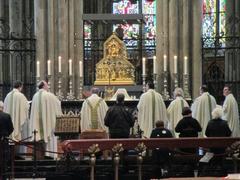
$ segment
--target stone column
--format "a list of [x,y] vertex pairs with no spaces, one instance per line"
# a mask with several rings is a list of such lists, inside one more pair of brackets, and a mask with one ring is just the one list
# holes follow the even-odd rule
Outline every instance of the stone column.
[[51,85],[51,91],[54,92],[56,91],[57,84],[54,84],[58,82],[57,80],[58,78],[57,74],[58,72],[58,60],[56,52],[55,44],[56,38],[56,24],[55,9],[56,11],[55,5],[56,1],[48,0],[47,1],[48,5],[47,6],[47,44],[47,59],[51,60],[51,77],[50,81]]
[[189,27],[189,18],[190,14],[189,11],[190,9],[189,4],[189,0],[183,0],[183,23],[182,30],[183,28],[182,37],[182,43],[183,57],[186,56],[187,56],[189,60],[189,41],[190,37],[189,39],[190,34]]
[[[78,67],[78,60],[76,56],[74,54],[75,45],[74,44],[74,23],[75,17],[77,18],[78,16],[74,16],[74,0],[67,0],[69,1],[68,6],[68,21],[69,19],[68,26],[68,32],[69,30],[68,37],[69,38],[68,45],[69,56],[73,61],[73,90],[75,90],[77,86],[76,85],[75,81],[77,77],[77,72],[79,72],[79,70],[75,67]],[[74,91],[74,95],[76,96],[76,94]],[[80,17],[82,17],[81,15]]]
[[64,0],[59,0],[57,1],[56,1],[58,5],[58,28],[57,26],[58,32],[58,53],[62,58],[62,75],[63,73],[62,82],[62,89],[65,96],[69,89],[69,83],[68,85],[69,79],[69,56],[68,43],[69,39],[68,37],[69,31],[68,27],[69,23],[68,16],[68,1]]
[[[172,91],[173,93],[174,87],[174,74],[173,76],[174,70],[174,56],[176,55],[178,56],[178,60],[177,62],[179,62],[179,61],[178,50],[178,44],[179,38],[178,40],[179,34],[179,25],[178,18],[179,20],[178,7],[178,0],[169,0],[169,56],[168,58],[169,62],[170,74],[172,82],[171,81],[171,86],[170,95]],[[177,68],[179,65],[179,63],[178,63],[178,64]]]
[[[234,1],[234,0],[230,1],[226,1],[226,25],[225,23],[226,29],[226,37],[233,36],[234,36],[235,32],[235,27],[233,19],[235,15],[234,10],[235,12]],[[233,72],[235,68],[234,67],[233,61],[234,57],[234,53],[233,50],[229,49],[226,49],[225,56],[225,81],[232,81],[233,79]],[[227,39],[226,42],[226,47],[231,47],[233,44],[233,40],[231,39]]]
[[34,5],[34,12],[35,32],[36,40],[37,38],[36,45],[36,62],[39,61],[40,63],[40,79],[45,79],[46,77],[47,71],[46,58],[47,60],[46,51],[46,10],[46,0],[35,0]]
[[155,87],[157,91],[161,93],[163,89],[164,88],[160,88],[163,87],[163,78],[162,74],[163,70],[163,63],[164,45],[164,27],[163,23],[164,15],[164,0],[158,0],[160,1],[156,1],[156,12],[159,12],[157,13],[156,14],[156,50],[157,68],[157,75],[158,73],[157,80],[157,87]]
[[195,97],[199,96],[199,87],[201,86],[202,80],[202,59],[201,44],[201,40],[202,18],[201,20],[202,14],[202,1],[196,0],[192,0],[192,19],[192,58],[190,62],[192,71],[192,79],[191,77],[192,85],[192,92],[193,98],[197,98]]
[[[3,23],[4,18],[5,20],[5,12],[4,14],[5,6],[5,1],[1,0],[0,1],[0,26],[1,26],[5,25]],[[4,73],[3,68],[3,56],[4,55],[0,54],[0,83],[4,82],[3,81],[3,71]],[[4,30],[2,29],[0,29],[0,35],[3,35],[4,34]],[[3,46],[1,39],[0,41],[0,47],[2,47],[2,44]],[[1,92],[0,94],[2,94]]]
[[[76,85],[75,92],[77,92],[76,95],[79,95],[79,85],[80,87],[79,78],[79,64],[78,66],[79,61],[80,61],[84,62],[83,55],[83,23],[82,18],[74,18],[74,55],[76,60],[75,63],[75,69],[76,75],[77,77],[75,81]],[[83,1],[75,0],[74,1],[74,16],[77,17],[82,17],[83,11]],[[84,66],[84,63],[83,64]],[[84,73],[83,74],[84,76]]]
[[[162,60],[163,61],[163,55],[165,55],[167,56],[167,71],[169,72],[169,43],[169,1],[162,0],[164,1],[162,1],[163,9],[163,28],[162,26],[163,30],[163,51]],[[168,77],[168,82],[170,85],[170,80]],[[163,77],[161,80],[162,84],[163,82]],[[162,64],[162,70],[163,68],[163,63]],[[163,87],[161,91],[161,92],[163,91]],[[161,72],[163,73],[163,69]],[[169,86],[168,87],[169,89]]]

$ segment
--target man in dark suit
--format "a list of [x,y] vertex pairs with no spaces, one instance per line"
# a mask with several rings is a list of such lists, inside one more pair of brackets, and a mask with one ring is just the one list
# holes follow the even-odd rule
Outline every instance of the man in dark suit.
[[14,127],[13,129],[13,124],[11,118],[9,114],[3,112],[3,106],[4,106],[2,101],[0,101],[0,138],[4,137],[8,137],[13,131]]
[[8,140],[6,137],[8,137],[13,131],[13,124],[11,118],[9,114],[3,112],[3,109],[4,105],[2,101],[0,101],[0,168],[0,179],[3,180],[5,179],[4,175],[3,175],[6,169],[7,165],[7,163],[9,155],[9,151]]

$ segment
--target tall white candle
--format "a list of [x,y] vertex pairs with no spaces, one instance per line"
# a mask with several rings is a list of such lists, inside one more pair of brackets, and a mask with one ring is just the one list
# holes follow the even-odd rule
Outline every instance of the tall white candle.
[[61,56],[59,56],[58,59],[58,72],[61,73]]
[[41,62],[37,61],[37,72],[36,73],[37,77],[40,77],[40,63]]
[[177,56],[175,54],[174,59],[174,72],[176,75],[177,71]]
[[50,75],[51,75],[51,60],[48,60],[47,63],[47,74]]
[[142,62],[142,74],[145,75],[146,75],[146,59],[147,58],[143,57]]
[[184,58],[184,74],[187,75],[188,73],[188,59],[186,55]]
[[82,65],[82,61],[79,61],[79,73],[80,77],[83,77],[83,70]]
[[69,59],[69,75],[72,75],[72,59]]
[[164,72],[168,71],[167,70],[167,57],[168,56],[164,55],[164,60],[163,64],[164,68]]
[[153,56],[153,73],[156,74],[157,73],[157,69],[156,56]]

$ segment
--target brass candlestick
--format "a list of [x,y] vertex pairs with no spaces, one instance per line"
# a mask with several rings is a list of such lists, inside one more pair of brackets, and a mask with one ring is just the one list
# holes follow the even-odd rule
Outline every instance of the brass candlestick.
[[173,74],[174,78],[174,87],[177,88],[178,86],[178,73],[175,73]]
[[62,80],[61,82],[62,78],[62,74],[60,71],[58,74],[58,92],[56,93],[59,100],[62,101],[64,98],[61,88],[62,88]]
[[69,93],[67,95],[67,100],[71,100],[70,101],[75,99],[73,92],[73,85],[72,87],[73,76],[71,75],[69,75]]
[[163,76],[164,77],[163,86],[164,88],[162,93],[163,95],[163,99],[165,100],[169,100],[170,96],[169,97],[168,87],[168,83],[167,79],[168,75],[167,71],[164,71]]
[[146,92],[146,79],[147,75],[146,74],[142,74],[143,88],[143,92]]
[[153,76],[154,83],[153,81],[154,85],[154,89],[158,89],[156,88],[157,86],[157,73],[154,73]]
[[184,74],[183,77],[183,85],[184,95],[185,99],[190,100],[191,100],[191,97],[189,93],[189,74]]
[[83,93],[83,77],[79,77],[79,93],[78,98],[80,101],[83,97],[82,95]]
[[51,79],[52,75],[47,75],[48,82],[49,92],[51,92]]

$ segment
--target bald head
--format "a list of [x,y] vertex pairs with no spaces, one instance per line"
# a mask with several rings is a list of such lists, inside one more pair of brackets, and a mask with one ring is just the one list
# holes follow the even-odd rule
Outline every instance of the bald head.
[[100,92],[99,88],[94,87],[91,89],[91,93],[94,94],[99,94],[99,90]]

